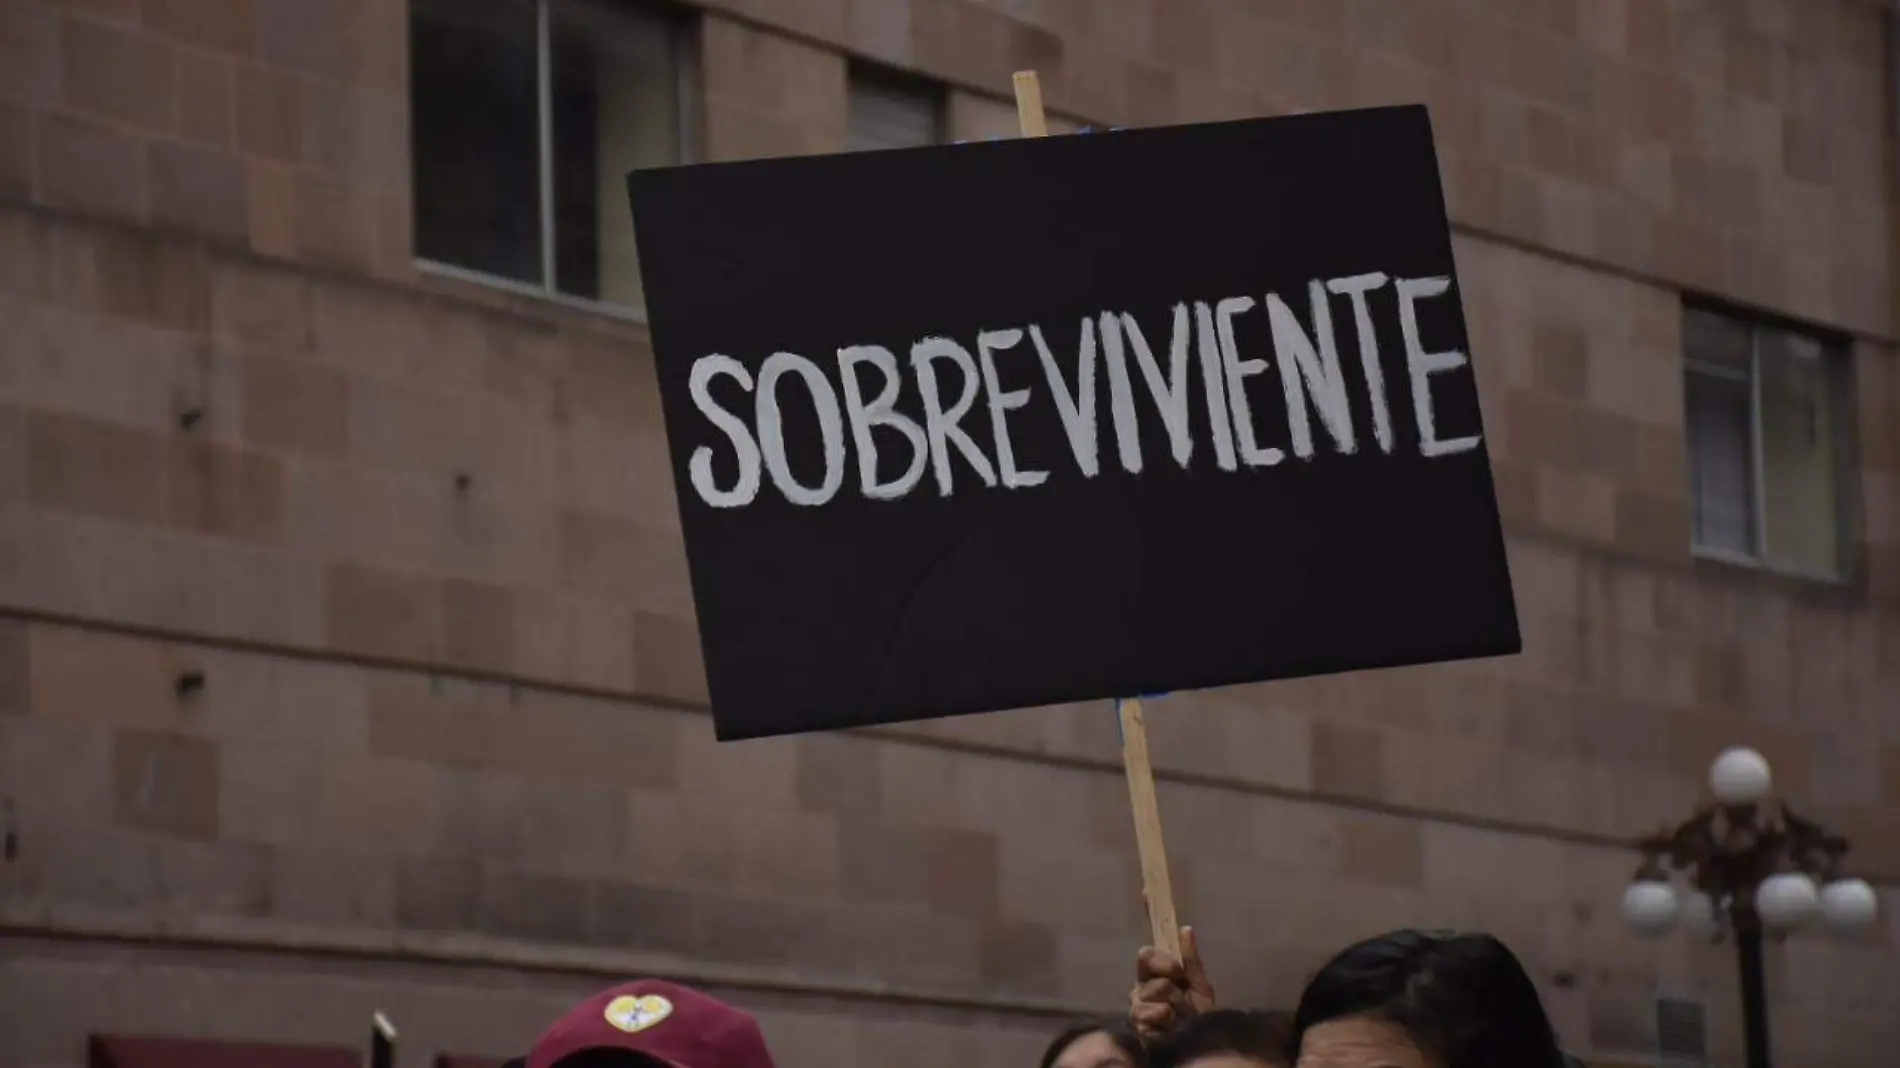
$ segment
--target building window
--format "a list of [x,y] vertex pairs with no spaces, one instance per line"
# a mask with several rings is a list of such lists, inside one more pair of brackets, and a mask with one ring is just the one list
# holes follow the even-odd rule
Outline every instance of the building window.
[[915,147],[942,143],[944,139],[946,103],[942,87],[872,68],[854,67],[850,74],[848,94],[848,150],[855,151]]
[[1689,307],[1684,320],[1686,418],[1695,550],[1701,553],[1816,577],[1837,578],[1845,571],[1845,361],[1837,346],[1811,335],[1710,310]]
[[428,263],[534,290],[639,309],[643,298],[624,177],[631,169],[678,164],[694,157],[696,69],[692,25],[670,12],[623,0],[414,0],[410,8],[415,254]]

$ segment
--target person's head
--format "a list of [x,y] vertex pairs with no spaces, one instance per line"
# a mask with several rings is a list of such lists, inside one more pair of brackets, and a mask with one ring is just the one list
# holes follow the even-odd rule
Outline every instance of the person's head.
[[662,981],[644,980],[623,984],[596,994],[568,1010],[538,1039],[524,1060],[523,1068],[775,1068],[755,1019],[745,1013],[699,992]]
[[1148,1061],[1140,1040],[1125,1019],[1105,1019],[1077,1024],[1064,1030],[1051,1041],[1041,1058],[1039,1068],[1147,1068]]
[[1152,1068],[1286,1068],[1291,1062],[1289,1044],[1292,1028],[1292,1016],[1286,1013],[1221,1009],[1207,1012],[1194,1017],[1155,1044],[1150,1053]]
[[1535,986],[1516,956],[1494,937],[1480,934],[1461,935],[1404,930],[1358,943],[1335,956],[1306,986],[1296,1013],[1291,1046],[1298,1068],[1563,1068],[1565,1061]]

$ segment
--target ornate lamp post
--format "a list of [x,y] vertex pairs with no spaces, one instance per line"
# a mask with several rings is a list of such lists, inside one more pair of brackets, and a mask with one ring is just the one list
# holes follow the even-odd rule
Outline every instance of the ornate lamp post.
[[[1632,931],[1643,937],[1661,937],[1682,921],[1695,935],[1719,942],[1732,931],[1738,952],[1748,1068],[1770,1068],[1762,947],[1765,935],[1780,939],[1820,917],[1835,931],[1850,932],[1871,925],[1877,913],[1877,896],[1866,880],[1841,877],[1841,864],[1849,848],[1846,840],[1799,816],[1772,794],[1772,775],[1767,761],[1757,752],[1740,748],[1726,751],[1713,763],[1708,780],[1713,798],[1676,828],[1634,843],[1644,858],[1623,897],[1622,912]],[[1671,871],[1685,877],[1686,894],[1671,883]]]

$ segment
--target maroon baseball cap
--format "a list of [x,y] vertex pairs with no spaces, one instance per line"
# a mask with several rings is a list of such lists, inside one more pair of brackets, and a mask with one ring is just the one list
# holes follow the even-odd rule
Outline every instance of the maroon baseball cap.
[[640,980],[613,987],[588,998],[566,1012],[537,1040],[526,1059],[527,1068],[550,1068],[562,1059],[582,1051],[613,1049],[642,1054],[673,1068],[775,1068],[757,1023],[750,1015],[697,991],[659,980]]

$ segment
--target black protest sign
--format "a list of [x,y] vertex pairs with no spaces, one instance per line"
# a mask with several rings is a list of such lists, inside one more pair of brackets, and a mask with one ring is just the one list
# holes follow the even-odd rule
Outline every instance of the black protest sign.
[[663,404],[718,734],[731,739],[1516,652],[1520,641],[1427,112],[1414,106],[1126,132],[635,172],[629,182]]

